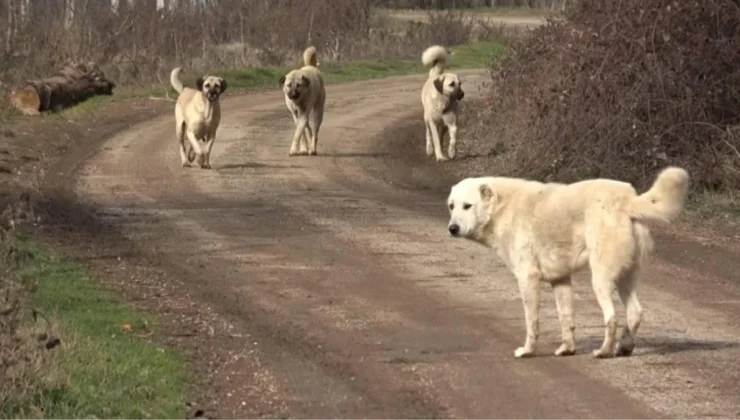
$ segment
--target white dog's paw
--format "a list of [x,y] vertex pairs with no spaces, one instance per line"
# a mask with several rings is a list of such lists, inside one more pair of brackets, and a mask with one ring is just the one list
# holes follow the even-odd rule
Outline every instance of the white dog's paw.
[[614,352],[601,349],[597,349],[599,350],[594,350],[592,354],[594,358],[602,359],[609,358],[613,357],[613,353]]
[[523,358],[532,356],[534,353],[533,349],[525,348],[527,347],[520,347],[515,350],[514,355],[515,358]]
[[456,156],[456,148],[452,147],[449,147],[448,154],[448,155],[450,159],[454,159]]
[[291,149],[289,152],[289,156],[295,156],[299,155],[298,151],[296,150]]
[[443,162],[448,160],[448,158],[444,156],[437,156],[436,159],[437,162]]
[[576,353],[575,346],[573,343],[562,343],[556,350],[554,354],[556,356],[570,356],[575,354]]
[[432,145],[430,144],[428,144],[426,148],[426,153],[428,157],[434,156],[434,149]]
[[316,150],[312,150],[307,154],[314,156],[318,155],[317,154],[317,151]]
[[190,163],[186,161],[185,162],[181,162],[181,166],[184,168],[188,168],[191,167]]

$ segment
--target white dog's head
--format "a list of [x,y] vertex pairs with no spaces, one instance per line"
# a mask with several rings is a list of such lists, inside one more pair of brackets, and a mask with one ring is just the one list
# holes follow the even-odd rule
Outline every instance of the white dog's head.
[[309,90],[310,86],[310,80],[298,70],[294,70],[280,78],[279,83],[284,93],[291,101],[298,101],[303,93]]
[[206,97],[209,102],[217,101],[222,93],[226,90],[227,86],[226,80],[220,77],[208,75],[198,78],[196,82],[197,89]]
[[481,177],[479,178],[466,178],[454,185],[451,189],[447,202],[450,213],[450,220],[448,226],[448,230],[453,237],[460,237],[474,240],[480,237],[482,229],[492,221],[492,208],[495,202],[495,194],[490,184],[490,177]]
[[464,92],[462,88],[462,82],[456,74],[452,73],[443,73],[435,78],[433,83],[436,90],[440,93],[454,100],[462,100],[464,97]]

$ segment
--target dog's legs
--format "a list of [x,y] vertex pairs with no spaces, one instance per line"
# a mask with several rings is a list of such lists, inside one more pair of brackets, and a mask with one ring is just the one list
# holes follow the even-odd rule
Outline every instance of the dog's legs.
[[176,128],[176,134],[179,142],[179,146],[181,161],[181,167],[188,167],[190,166],[187,152],[185,146],[185,141],[186,137],[184,124],[178,124]]
[[608,265],[600,263],[595,257],[591,257],[592,285],[598,302],[602,310],[605,324],[605,335],[603,343],[600,349],[594,351],[593,355],[598,358],[607,358],[613,356],[614,347],[617,329],[617,319],[612,296],[618,276]]
[[210,156],[213,145],[215,141],[215,135],[210,135],[207,139],[205,147],[205,163],[203,167],[205,169],[211,169],[210,160]]
[[552,283],[561,329],[562,339],[562,343],[555,352],[555,356],[565,356],[575,354],[576,349],[574,335],[575,326],[574,322],[573,299],[572,281],[570,277],[566,277],[558,280]]
[[312,136],[310,141],[309,150],[309,155],[317,155],[317,149],[318,137],[319,131],[323,116],[323,109],[314,109],[310,118],[309,125],[312,131]]
[[196,156],[195,161],[196,159],[198,163],[201,168],[205,167],[204,166],[204,157],[203,152],[200,147],[198,140],[195,135],[192,131],[187,131],[187,137],[189,141],[191,146],[191,150],[193,150]]
[[311,150],[311,146],[313,142],[313,135],[314,137],[313,131],[311,127],[310,120],[309,122],[304,130],[304,133],[299,143],[299,155],[308,155],[310,150]]
[[516,349],[514,354],[516,358],[531,356],[535,351],[539,334],[539,314],[541,273],[535,267],[528,267],[516,275],[518,284],[522,299],[525,313],[526,331],[526,338],[524,346]]
[[619,356],[628,356],[632,354],[635,346],[635,338],[641,322],[642,314],[642,309],[637,296],[636,290],[636,286],[640,273],[640,268],[634,268],[623,275],[618,281],[617,286],[620,297],[626,308],[627,323],[623,329],[617,348],[616,353]]
[[296,119],[296,129],[292,141],[291,147],[289,152],[289,156],[294,156],[299,154],[298,149],[298,144],[301,138],[301,136],[305,136],[305,131],[308,122],[304,115]]
[[449,133],[449,138],[448,155],[450,159],[454,159],[456,156],[456,151],[457,133],[458,129],[456,124],[453,124],[448,127]]
[[432,139],[431,130],[429,122],[426,119],[424,122],[425,126],[426,138],[426,152],[427,156],[431,156],[430,157],[434,155],[434,149]]
[[444,161],[448,159],[443,155],[441,148],[440,129],[438,124],[433,120],[430,119],[428,123],[431,132],[434,149],[434,153],[437,161]]

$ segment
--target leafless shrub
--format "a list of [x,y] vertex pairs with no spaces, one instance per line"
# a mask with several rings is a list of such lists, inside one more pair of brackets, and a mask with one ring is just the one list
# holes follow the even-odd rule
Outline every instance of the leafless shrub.
[[681,165],[689,170],[695,187],[730,189],[740,186],[740,138],[736,129],[740,123],[740,7],[732,0],[680,1],[666,0],[581,0],[566,12],[565,21],[551,22],[515,44],[509,56],[491,66],[493,85],[486,105],[490,111],[478,118],[484,122],[472,135],[484,139],[492,147],[500,143],[505,152],[499,162],[499,171],[509,175],[564,181],[600,176],[618,178],[643,186],[650,183],[657,169],[669,164]]

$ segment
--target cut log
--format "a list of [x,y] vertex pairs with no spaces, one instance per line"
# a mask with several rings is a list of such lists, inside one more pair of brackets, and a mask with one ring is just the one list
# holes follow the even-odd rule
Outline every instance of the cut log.
[[74,105],[96,95],[112,95],[115,83],[107,79],[103,73],[95,63],[69,64],[60,70],[57,74],[47,78],[27,81],[25,85],[11,92],[10,99],[12,104],[25,115],[37,115],[45,111],[58,111]]

